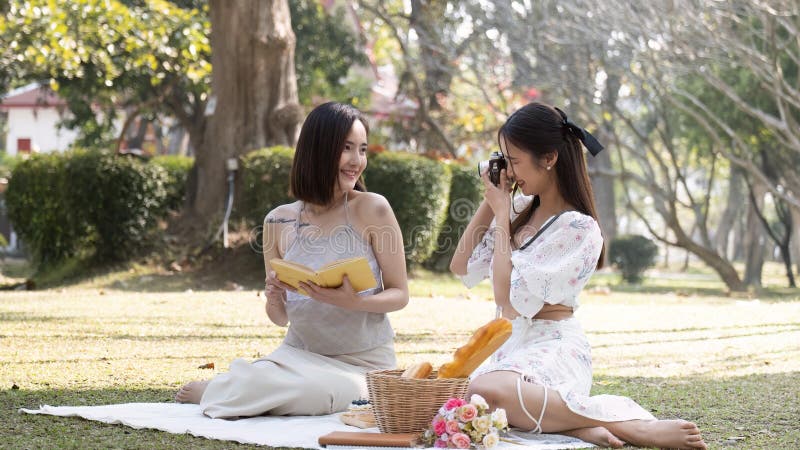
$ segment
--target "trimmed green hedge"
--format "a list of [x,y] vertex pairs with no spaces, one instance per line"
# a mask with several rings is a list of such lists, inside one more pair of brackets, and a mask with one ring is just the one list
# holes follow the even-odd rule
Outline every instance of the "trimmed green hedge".
[[418,155],[399,152],[382,152],[370,155],[368,164],[364,177],[368,190],[379,193],[387,198],[394,211],[402,231],[407,262],[410,266],[424,262],[435,250],[437,237],[446,218],[450,189],[451,173],[447,164]]
[[294,201],[289,195],[289,178],[293,161],[294,149],[282,145],[249,152],[241,158],[242,184],[242,192],[240,198],[240,204],[237,208],[237,216],[244,218],[252,225],[260,225],[268,212],[280,205]]
[[[369,190],[385,196],[393,208],[403,233],[406,255],[410,264],[419,264],[429,257],[436,247],[436,239],[446,217],[451,176],[448,165],[425,157],[401,152],[384,152],[370,155],[364,177]],[[275,207],[293,200],[288,193],[288,183],[294,150],[286,147],[273,147],[250,152],[242,158],[242,170],[243,184],[238,215],[253,225],[259,225],[268,211]]]
[[35,261],[40,264],[54,263],[73,255],[87,236],[87,231],[80,214],[72,210],[68,201],[69,185],[65,168],[67,158],[57,154],[40,154],[18,164],[14,168],[5,194],[8,213],[15,230],[32,254]]
[[445,272],[449,270],[449,265],[461,235],[479,206],[483,197],[483,185],[477,174],[476,164],[452,164],[450,167],[452,175],[452,179],[446,220],[438,235],[435,252],[424,262],[425,267],[435,271]]
[[643,273],[655,264],[658,253],[658,247],[649,239],[640,235],[623,235],[612,240],[609,247],[609,261],[616,266],[620,271],[624,280],[629,283],[634,284],[641,282]]
[[175,155],[161,155],[150,158],[149,163],[157,165],[164,169],[167,174],[165,207],[170,210],[177,211],[181,209],[184,205],[188,175],[194,164],[194,158],[185,156]]
[[88,151],[76,151],[63,154],[37,155],[21,163],[14,169],[6,195],[10,220],[38,264],[55,263],[78,253],[92,254],[96,261],[119,261],[128,258],[132,252],[146,245],[148,234],[165,210],[167,174],[160,166],[144,163],[136,159]]
[[131,253],[145,245],[147,235],[158,219],[164,216],[167,196],[167,172],[161,167],[144,163],[135,158],[117,156],[93,152],[81,152],[72,154],[67,163],[67,174],[70,191],[69,197],[75,211],[79,211],[87,222],[90,229],[96,232],[95,257],[102,261],[119,261],[127,259]]
[[[192,163],[191,158],[159,157],[148,163],[135,159],[88,151],[76,151],[64,154],[37,155],[15,166],[6,196],[10,218],[38,265],[59,262],[76,254],[93,255],[96,261],[122,261],[146,244],[153,225],[171,209],[180,208],[185,194],[185,180]],[[448,260],[460,232],[474,210],[466,199],[479,198],[470,169],[454,166],[453,197],[450,196],[452,178],[450,165],[422,156],[397,152],[371,154],[364,177],[369,190],[384,195],[393,207],[402,231],[408,265],[422,264],[439,246],[442,254],[430,259]],[[288,193],[288,183],[294,149],[284,147],[274,147],[253,151],[242,158],[242,189],[237,215],[259,225],[267,212],[277,206],[292,201]],[[452,203],[452,214],[448,215],[448,206]],[[448,228],[441,233],[445,220]]]

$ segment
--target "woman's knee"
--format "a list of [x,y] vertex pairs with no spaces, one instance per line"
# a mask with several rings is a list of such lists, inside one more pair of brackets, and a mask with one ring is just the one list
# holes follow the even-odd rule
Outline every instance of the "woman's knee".
[[500,408],[504,408],[507,401],[507,390],[502,383],[499,383],[489,377],[484,376],[480,376],[470,382],[467,394],[467,399],[468,401],[472,395],[477,394],[484,398],[489,405],[491,409]]

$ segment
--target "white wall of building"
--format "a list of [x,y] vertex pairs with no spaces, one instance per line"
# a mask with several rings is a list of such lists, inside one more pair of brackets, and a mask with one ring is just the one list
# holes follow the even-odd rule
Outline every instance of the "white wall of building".
[[18,139],[23,138],[30,138],[32,152],[39,153],[48,153],[54,151],[65,151],[77,136],[77,131],[57,127],[63,118],[58,112],[56,108],[50,107],[28,108],[15,108],[8,108],[8,133],[6,145],[8,155],[16,155]]

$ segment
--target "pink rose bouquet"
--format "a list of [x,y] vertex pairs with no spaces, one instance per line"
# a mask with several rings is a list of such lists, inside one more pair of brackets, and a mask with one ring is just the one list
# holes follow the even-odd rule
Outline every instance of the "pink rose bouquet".
[[430,428],[423,433],[423,440],[426,445],[438,448],[450,448],[467,449],[471,448],[492,449],[496,447],[500,440],[499,433],[508,430],[507,418],[504,410],[500,408],[490,413],[488,403],[480,395],[473,395],[468,403],[461,399],[451,398],[442,406],[431,422]]

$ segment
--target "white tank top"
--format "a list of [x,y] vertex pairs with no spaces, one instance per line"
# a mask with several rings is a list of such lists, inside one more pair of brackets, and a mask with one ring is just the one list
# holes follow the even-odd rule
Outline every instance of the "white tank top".
[[[284,342],[288,345],[319,354],[331,356],[361,352],[385,345],[394,338],[394,333],[386,314],[347,310],[336,306],[320,302],[298,293],[287,292],[286,309],[290,324]],[[301,215],[305,208],[305,203],[301,208],[295,224],[296,237],[284,254],[285,260],[299,263],[315,269],[335,260],[350,257],[365,256],[378,283],[377,287],[360,293],[360,295],[369,295],[383,291],[381,271],[370,244],[363,239],[350,223],[346,196],[344,204],[346,223],[338,226],[328,235],[320,236],[309,233],[303,233],[307,227],[300,227]]]

